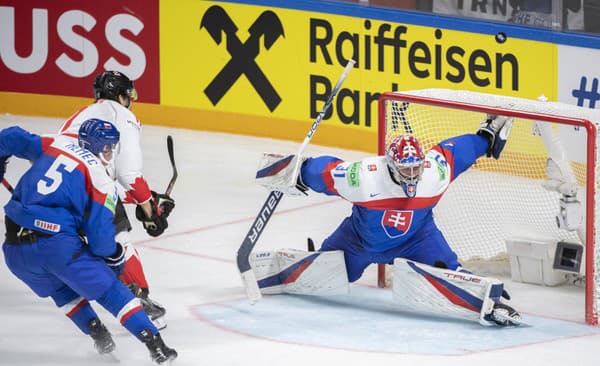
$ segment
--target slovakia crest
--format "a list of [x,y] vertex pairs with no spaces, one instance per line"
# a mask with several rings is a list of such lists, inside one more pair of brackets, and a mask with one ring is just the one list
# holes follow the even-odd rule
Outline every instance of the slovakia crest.
[[409,231],[412,221],[413,215],[413,211],[386,210],[382,218],[382,226],[387,235],[391,238],[399,237],[405,235]]

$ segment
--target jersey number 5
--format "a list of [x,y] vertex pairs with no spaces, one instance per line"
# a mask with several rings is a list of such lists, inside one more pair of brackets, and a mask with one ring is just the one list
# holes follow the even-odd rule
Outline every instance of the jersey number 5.
[[75,161],[64,155],[59,155],[50,167],[46,172],[44,176],[45,178],[40,179],[37,184],[37,189],[40,194],[46,195],[56,191],[62,182],[62,178],[63,171],[70,173],[77,167],[78,163]]

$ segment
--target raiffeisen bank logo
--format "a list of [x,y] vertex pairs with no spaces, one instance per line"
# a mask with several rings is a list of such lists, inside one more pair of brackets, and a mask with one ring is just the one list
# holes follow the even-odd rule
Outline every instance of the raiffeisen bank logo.
[[259,53],[261,38],[265,48],[269,50],[278,39],[284,36],[283,26],[277,15],[271,11],[264,11],[248,29],[249,36],[243,43],[236,34],[238,29],[235,23],[221,6],[212,6],[204,14],[200,24],[200,29],[206,29],[217,45],[221,44],[224,35],[226,48],[231,58],[209,84],[204,91],[213,105],[217,104],[242,75],[245,75],[270,111],[273,112],[281,102],[281,98],[265,74],[255,60]]

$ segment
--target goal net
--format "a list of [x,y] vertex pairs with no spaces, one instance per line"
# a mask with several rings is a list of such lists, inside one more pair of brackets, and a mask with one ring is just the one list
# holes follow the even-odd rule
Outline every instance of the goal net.
[[[415,91],[384,93],[379,100],[379,129],[378,146],[380,154],[384,154],[387,144],[396,136],[407,134],[416,136],[425,152],[444,139],[468,133],[475,133],[487,114],[514,116],[511,134],[499,160],[483,157],[452,183],[434,210],[434,220],[462,262],[493,262],[507,257],[506,240],[512,237],[539,238],[577,243],[584,246],[585,266],[586,322],[597,325],[600,303],[598,266],[600,262],[600,250],[596,244],[599,238],[595,228],[598,224],[597,193],[598,180],[597,151],[598,138],[597,125],[600,121],[600,111],[564,104],[473,92],[438,89],[427,89]],[[541,184],[547,181],[547,158],[558,164],[565,180],[577,184],[577,198],[581,203],[584,214],[582,225],[574,231],[558,228],[556,216],[559,212],[561,194],[544,188]],[[379,286],[386,286],[385,265],[380,265],[378,273]]]

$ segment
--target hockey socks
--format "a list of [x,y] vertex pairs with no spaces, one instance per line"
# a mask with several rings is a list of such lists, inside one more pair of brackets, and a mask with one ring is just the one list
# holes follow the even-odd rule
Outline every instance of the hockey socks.
[[88,327],[90,322],[94,319],[98,319],[98,316],[93,309],[87,300],[81,297],[78,297],[72,301],[60,307],[64,311],[66,316],[85,334],[90,334],[90,331]]
[[135,284],[139,287],[145,289],[149,287],[146,279],[141,261],[139,255],[134,247],[131,242],[122,243],[125,251],[125,260],[126,260],[123,272],[119,279],[126,285]]
[[120,321],[120,323],[131,333],[139,339],[139,334],[148,328],[153,334],[159,333],[157,329],[150,320],[148,316],[143,310],[142,306],[139,299],[134,297],[130,290],[120,282],[115,280],[113,286],[101,297],[96,301],[101,305]]

